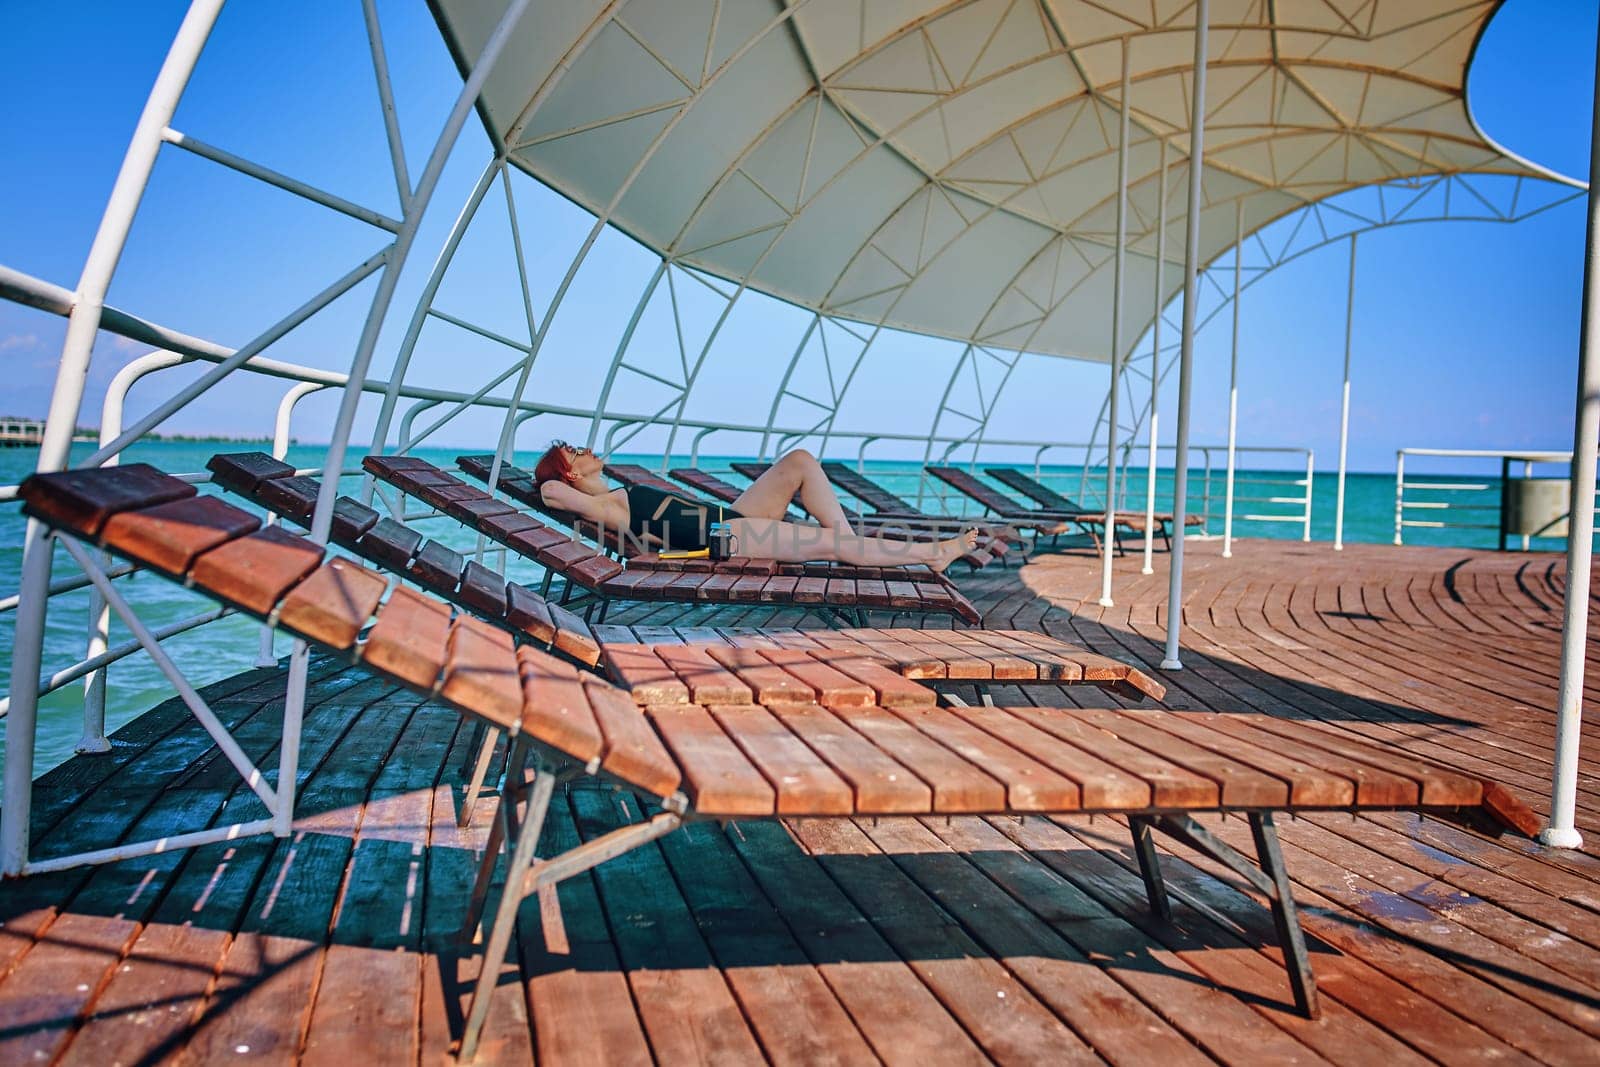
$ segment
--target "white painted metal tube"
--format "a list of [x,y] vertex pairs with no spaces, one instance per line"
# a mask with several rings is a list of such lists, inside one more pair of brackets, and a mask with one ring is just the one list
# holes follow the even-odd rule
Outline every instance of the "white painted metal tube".
[[[1342,552],[1343,544],[1342,534],[1344,520],[1350,399],[1350,378],[1352,339],[1354,289],[1356,273],[1357,235],[1352,234],[1350,240],[1349,265],[1347,287],[1347,305],[1341,402],[1340,428],[1336,496],[1334,549]],[[1308,498],[1311,491],[1308,484]]]
[[401,134],[375,0],[363,0],[362,5],[375,76],[396,185],[398,199],[402,214],[409,210],[411,195],[410,183],[406,165],[403,139]]
[[[160,148],[162,131],[168,124],[220,11],[222,0],[192,0],[140,116],[85,263],[73,301],[36,467],[42,473],[66,467],[105,297]],[[31,813],[31,783],[37,711],[37,680],[40,671],[52,552],[44,526],[30,519],[24,539],[24,562],[19,594],[24,598],[18,613],[12,653],[11,713],[7,717],[5,775],[0,815],[0,875],[18,875],[26,863]]]
[[[103,401],[98,441],[102,446],[119,436],[122,430],[126,395],[133,384],[148,373],[184,362],[186,358],[170,352],[152,352],[131,361],[114,376]],[[75,750],[81,754],[101,754],[111,751],[105,735],[105,692],[107,677],[103,670],[95,669],[86,673],[84,688],[84,728]],[[110,613],[96,589],[90,593],[89,634],[85,656],[86,661],[92,662],[107,651]],[[114,455],[107,459],[107,465],[114,465],[120,456]]]
[[[389,254],[386,250],[377,254],[357,266],[248,343],[208,370],[200,377],[171,396],[85,460],[83,466],[98,466],[109,456],[121,451],[216,384],[233,371],[357,285],[386,262]],[[338,469],[336,463],[327,469]]]
[[[40,678],[39,693],[43,696],[89,674],[98,672],[104,667],[139,651],[143,647],[135,639],[116,646],[102,649],[93,656],[61,670],[47,678]],[[160,641],[207,624],[232,613],[232,609],[218,608],[152,630],[152,635]],[[10,698],[0,698],[0,717],[9,713]]]
[[1232,558],[1232,530],[1234,510],[1237,438],[1238,360],[1239,336],[1240,286],[1243,244],[1242,221],[1243,199],[1236,200],[1236,236],[1233,281],[1229,400],[1226,453],[1226,463],[1223,558]]
[[1143,574],[1153,574],[1154,521],[1158,467],[1158,406],[1160,383],[1160,337],[1164,303],[1165,244],[1167,223],[1167,140],[1163,138],[1160,144],[1159,168],[1158,215],[1152,332],[1152,353],[1151,357],[1147,473]]
[[[280,461],[286,458],[290,440],[290,431],[294,409],[302,397],[327,387],[321,383],[311,382],[302,382],[291,387],[280,400],[275,417],[272,456]],[[274,667],[277,662],[274,645],[275,632],[272,627],[263,624],[260,628],[259,646],[255,666],[259,668]],[[273,525],[279,516],[269,511],[266,516],[266,525]]]
[[275,810],[275,798],[266,785],[264,777],[161,646],[159,641],[116,590],[86,549],[71,538],[61,538],[60,543],[90,577],[105,599],[178,693],[180,697],[249,787],[260,797],[270,813]]
[[1117,168],[1116,239],[1114,256],[1112,318],[1107,431],[1105,513],[1102,543],[1102,579],[1099,606],[1112,607],[1113,561],[1116,543],[1116,499],[1118,426],[1121,367],[1123,300],[1125,262],[1129,132],[1131,39],[1124,35],[1121,41],[1121,66]]
[[1567,564],[1550,822],[1539,836],[1544,845],[1566,848],[1581,848],[1582,838],[1575,826],[1576,798],[1590,593],[1596,476],[1596,451],[1600,444],[1600,76],[1597,72],[1592,127],[1584,280],[1566,560]]
[[1393,545],[1402,545],[1402,533],[1404,522],[1404,488],[1405,484],[1404,469],[1406,450],[1397,450],[1396,469],[1396,489]]
[[1196,311],[1196,283],[1199,248],[1199,220],[1202,203],[1202,184],[1208,15],[1208,0],[1196,0],[1195,30],[1184,275],[1184,301],[1182,315],[1171,556],[1167,614],[1168,631],[1162,669],[1182,670],[1179,652],[1182,610],[1182,569],[1186,536],[1187,472],[1193,352]]

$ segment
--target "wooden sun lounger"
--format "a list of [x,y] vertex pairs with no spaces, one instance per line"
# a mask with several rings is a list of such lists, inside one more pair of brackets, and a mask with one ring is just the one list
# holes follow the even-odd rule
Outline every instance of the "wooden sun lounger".
[[[896,614],[949,614],[975,626],[981,622],[981,614],[949,580],[925,568],[878,568],[829,563],[787,564],[741,557],[719,562],[707,560],[664,560],[652,553],[628,555],[626,565],[578,537],[590,525],[567,513],[556,512],[543,503],[528,472],[511,465],[502,466],[499,488],[508,496],[568,526],[569,532],[559,532],[420,458],[402,456],[368,456],[362,466],[380,480],[447,513],[490,538],[547,568],[542,592],[548,594],[554,574],[568,580],[561,604],[579,604],[570,598],[574,588],[585,590],[588,611],[598,605],[600,622],[613,600],[794,604],[824,616],[839,615],[859,625],[873,609]],[[490,457],[464,455],[457,460],[465,473],[487,480]],[[627,547],[614,532],[589,530],[607,548],[617,552]]]
[[[1078,503],[1064,496],[1038,480],[1015,468],[997,468],[985,468],[985,473],[1047,509],[1077,512],[1085,510]],[[1117,525],[1141,534],[1146,530],[1145,514],[1141,512],[1117,512],[1114,517]],[[1169,513],[1157,513],[1153,516],[1154,530],[1170,549],[1173,515]],[[1188,515],[1185,522],[1186,526],[1204,526],[1204,516]]]
[[[637,704],[635,697],[530,646],[515,647],[509,634],[344,558],[325,559],[323,548],[179,481],[144,463],[30,476],[19,489],[27,515],[49,526],[86,570],[96,562],[77,542],[92,543],[307,640],[348,655],[375,673],[428,695],[512,737],[508,776],[469,907],[468,930],[478,927],[502,848],[510,859],[464,1031],[460,1057],[472,1058],[522,902],[528,896],[671,832],[687,820],[909,814],[1105,813],[1127,819],[1153,912],[1170,915],[1153,837],[1160,830],[1223,863],[1269,899],[1297,1007],[1315,1015],[1315,986],[1273,820],[1277,812],[1379,809],[1483,811],[1511,820],[1528,815],[1503,788],[1367,742],[1328,724],[1251,714],[1046,708],[942,707],[877,699],[825,706],[807,701]],[[659,800],[660,813],[552,856],[534,857],[556,782],[583,774],[601,774]],[[1239,812],[1251,823],[1259,866],[1214,836],[1192,816],[1195,812]],[[705,658],[742,681],[773,658],[764,650],[734,646]],[[872,674],[870,659],[794,651],[817,661],[807,676]]]
[[[922,540],[931,537],[950,536],[973,525],[946,517],[930,517],[910,514],[888,515],[853,512],[845,508],[853,526],[862,533],[885,538]],[[958,559],[975,571],[997,560],[1004,561],[1014,542],[1020,546],[1015,530],[990,524],[985,528],[980,525],[978,547],[973,551],[962,556]],[[730,464],[731,468],[753,482],[770,468],[770,464],[757,462],[737,461]],[[804,509],[797,494],[792,505]]]
[[[587,623],[572,612],[434,540],[429,539],[352,498],[341,495],[336,504],[330,539],[336,544],[387,571],[507,629],[520,638],[532,640],[566,654],[591,667],[599,662],[600,649]],[[295,475],[294,468],[262,452],[217,454],[206,463],[215,483],[298,525],[308,526],[321,484],[316,478]]]
[[[1104,525],[1104,516],[1082,511],[1072,512],[1026,507],[978,479],[969,472],[955,467],[933,465],[926,468],[927,472],[985,508],[988,514],[1021,528],[1033,528],[1037,535],[1048,534],[1056,539],[1071,526],[1090,536],[1097,552],[1101,544],[1100,530]],[[1120,539],[1113,532],[1118,553],[1123,551]]]
[[[602,626],[596,628],[607,673],[632,691],[641,703],[748,703],[747,688],[762,702],[761,678],[733,666],[721,672],[705,662],[707,652],[731,648],[756,650],[748,665],[770,677],[785,671],[792,677],[777,680],[778,692],[830,707],[874,702],[887,706],[902,700],[914,704],[933,704],[937,690],[952,686],[987,688],[991,685],[1094,685],[1134,700],[1165,698],[1165,687],[1134,666],[1038,632],[1010,630],[963,631],[896,629],[721,629],[704,627]],[[849,672],[817,670],[818,663],[851,663]]]

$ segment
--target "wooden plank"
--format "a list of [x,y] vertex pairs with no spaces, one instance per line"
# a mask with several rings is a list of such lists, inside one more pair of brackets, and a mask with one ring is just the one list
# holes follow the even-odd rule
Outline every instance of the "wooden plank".
[[393,519],[381,518],[361,538],[354,547],[357,552],[390,570],[398,572],[405,570],[423,541],[422,535]]
[[599,759],[604,749],[602,734],[577,670],[570,665],[524,644],[515,651],[523,692],[522,729],[530,736],[582,763]]
[[671,796],[681,782],[681,773],[642,711],[627,695],[591,676],[584,676],[585,695],[604,740],[604,754],[600,769],[659,797]]
[[429,540],[422,545],[407,568],[407,573],[419,582],[448,596],[453,594],[457,588],[466,565],[465,557],[437,541]]
[[757,705],[712,706],[706,709],[776,790],[776,812],[780,815],[846,815],[853,811],[853,790],[809,748],[767,711]]
[[275,526],[261,529],[212,549],[196,558],[189,579],[196,585],[227,601],[241,606],[261,616],[267,615],[286,593],[320,564],[324,550],[310,541]]
[[1063,741],[1030,724],[1021,717],[1031,710],[974,706],[950,708],[948,713],[1000,739],[1076,783],[1080,792],[1079,804],[1083,809],[1095,811],[1143,810],[1152,804],[1151,788],[1146,781]]
[[1002,783],[1006,789],[1005,805],[1008,810],[1065,812],[1077,810],[1080,805],[1080,792],[1077,784],[1025,755],[998,738],[982,731],[940,707],[898,708],[894,714]]
[[826,707],[867,706],[874,703],[875,694],[871,687],[798,649],[773,648],[760,651],[760,656],[781,668],[815,693],[815,701]]
[[840,709],[838,715],[817,705],[780,704],[767,709],[834,769],[854,789],[856,812],[863,814],[921,813],[931,810],[932,798],[928,785],[866,737],[847,726],[840,716],[851,721],[868,713],[869,709]]
[[573,612],[558,604],[546,602],[545,607],[556,627],[553,645],[556,649],[587,665],[592,666],[599,662],[600,653],[599,644],[594,638],[587,623]]
[[749,704],[753,695],[749,686],[710,657],[703,646],[682,644],[664,644],[654,646],[655,653],[677,676],[687,688],[690,701],[704,705],[725,704]]
[[295,468],[262,452],[251,452],[213,455],[207,462],[206,469],[212,473],[214,482],[244,495],[251,495],[261,480],[269,478],[292,476]]
[[1356,785],[1353,779],[1334,772],[1321,761],[1296,758],[1274,745],[1252,744],[1235,734],[1220,735],[1205,727],[1229,716],[1213,713],[1173,711],[1148,714],[1155,727],[1204,749],[1214,748],[1232,760],[1264,772],[1289,783],[1289,804],[1296,806],[1350,806],[1356,802]]
[[110,549],[171,576],[180,576],[187,572],[199,555],[226,542],[253,532],[261,525],[260,519],[213,496],[191,496],[151,507],[114,514],[104,524],[101,536],[103,543]]
[[931,706],[938,700],[933,690],[917,684],[875,661],[856,656],[850,652],[818,649],[810,653],[813,657],[869,687],[873,694],[873,702],[883,707]]
[[506,620],[510,625],[543,643],[550,644],[556,636],[556,628],[545,600],[530,589],[515,582],[509,582],[505,587],[506,605]]
[[1154,807],[1168,809],[1210,808],[1218,804],[1219,788],[1215,781],[1124,741],[1081,716],[1081,709],[1041,708],[1009,708],[1012,714],[1087,753],[1143,780],[1151,788],[1151,802]]
[[53,526],[91,537],[97,535],[109,517],[123,511],[149,507],[196,495],[195,487],[171,477],[149,464],[134,463],[119,466],[34,474],[23,480],[18,492],[28,514]]
[[332,558],[289,592],[278,610],[277,623],[311,640],[338,649],[350,648],[377,608],[388,583],[384,576],[343,558]]
[[688,704],[649,705],[644,710],[683,771],[683,787],[698,814],[725,816],[757,816],[773,814],[776,794],[770,784],[703,707]]
[[1277,777],[1263,773],[1227,757],[1212,749],[1191,743],[1162,728],[1162,717],[1168,713],[1143,714],[1121,711],[1082,709],[1074,713],[1084,721],[1114,734],[1123,740],[1217,782],[1220,790],[1220,803],[1225,806],[1277,808],[1288,804],[1289,784]]
[[458,615],[451,624],[440,695],[447,700],[474,713],[502,729],[515,730],[521,725],[523,702],[513,641],[505,632],[469,615]]
[[663,662],[650,645],[609,643],[601,647],[608,674],[629,690],[635,702],[641,705],[679,703],[688,703],[689,689],[668,664]]
[[1417,782],[1420,787],[1420,803],[1424,805],[1453,806],[1472,806],[1482,801],[1482,782],[1423,760],[1363,742],[1334,728],[1269,717],[1252,720],[1252,725],[1309,746],[1377,766]]
[[503,575],[469,559],[462,574],[460,587],[457,594],[460,602],[481,615],[496,619],[504,618],[507,605],[506,581]]
[[893,759],[908,768],[930,791],[932,810],[941,813],[970,812],[996,812],[1005,810],[1005,787],[997,780],[916,729],[893,712],[882,708],[840,708],[834,713],[851,728]]
[[816,692],[810,685],[770,662],[756,649],[719,646],[709,646],[706,651],[711,658],[737,676],[739,680],[751,689],[756,702],[764,705],[787,704],[810,704],[816,699]]
[[378,611],[377,619],[360,648],[361,659],[376,668],[418,689],[431,692],[444,666],[449,630],[450,611],[445,604],[398,585],[391,593],[389,599]]

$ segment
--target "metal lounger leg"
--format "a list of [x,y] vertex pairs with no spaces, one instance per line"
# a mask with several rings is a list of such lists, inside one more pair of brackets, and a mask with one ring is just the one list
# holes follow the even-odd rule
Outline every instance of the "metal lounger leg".
[[481,795],[488,772],[492,764],[500,735],[500,730],[493,728],[483,728],[477,740],[477,748],[473,762],[472,775],[458,813],[458,826],[465,827],[470,825],[476,803]]
[[1315,1018],[1318,1014],[1314,980],[1270,812],[1251,812],[1248,816],[1258,853],[1260,869],[1250,863],[1248,858],[1218,838],[1188,815],[1158,815],[1152,819],[1151,826],[1181,841],[1220,863],[1243,878],[1269,899],[1297,1008],[1308,1017]]
[[1310,966],[1304,939],[1271,812],[1250,813],[1249,820],[1262,869],[1272,881],[1274,887],[1272,912],[1297,1008],[1308,1017],[1315,1018],[1318,1014],[1315,978]]
[[1138,860],[1152,914],[1164,921],[1171,921],[1171,908],[1154,843],[1152,828],[1148,819],[1136,816],[1129,819],[1135,853]]
[[484,735],[488,728],[485,722],[475,719],[472,723],[472,734],[460,767],[461,773],[467,773],[476,763]]
[[[517,914],[524,897],[521,891],[544,823],[555,782],[554,774],[542,769],[536,775],[525,812],[514,843],[507,839],[512,851],[505,884],[482,960],[481,970],[474,992],[464,1030],[459,1058],[465,1063],[473,1057],[507,950]],[[515,803],[517,794],[508,788],[501,804]]]

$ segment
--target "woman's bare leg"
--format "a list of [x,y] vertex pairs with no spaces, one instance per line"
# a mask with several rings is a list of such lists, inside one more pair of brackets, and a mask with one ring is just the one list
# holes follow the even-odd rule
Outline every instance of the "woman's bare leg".
[[734,502],[733,507],[744,515],[754,518],[783,520],[789,504],[798,492],[805,510],[825,529],[852,532],[844,510],[819,463],[811,453],[802,449],[796,449],[785,454],[766,471]]
[[977,532],[969,530],[957,537],[941,541],[923,542],[862,536],[842,530],[808,526],[771,519],[748,517],[731,520],[730,525],[736,541],[736,554],[782,562],[835,561],[864,566],[897,566],[926,565],[941,572],[958,557],[976,548]]

